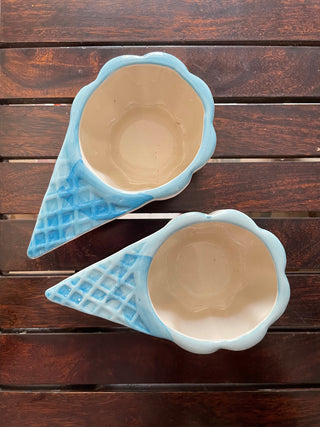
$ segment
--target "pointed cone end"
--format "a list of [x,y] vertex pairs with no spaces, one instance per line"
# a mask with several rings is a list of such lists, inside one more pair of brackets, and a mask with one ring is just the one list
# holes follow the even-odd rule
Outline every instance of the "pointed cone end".
[[34,259],[38,256],[34,253],[33,243],[32,245],[33,240],[31,240],[27,251],[27,254],[30,259]]
[[52,288],[50,288],[45,291],[45,295],[48,300],[52,301],[52,297],[51,299],[52,293]]
[[37,247],[37,246],[34,241],[34,237],[32,235],[32,237],[27,250],[27,256],[31,259],[35,259],[41,256],[47,252],[43,247]]

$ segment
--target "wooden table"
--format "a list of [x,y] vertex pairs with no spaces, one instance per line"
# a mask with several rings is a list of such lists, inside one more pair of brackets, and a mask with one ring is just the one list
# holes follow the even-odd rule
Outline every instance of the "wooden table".
[[[1,214],[0,265],[0,384],[0,423],[4,426],[188,426],[229,425],[320,425],[320,144],[320,3],[316,0],[244,0],[214,1],[107,0],[50,1],[2,0],[2,15],[0,97],[0,210]],[[218,143],[213,159],[195,175],[189,187],[176,198],[147,205],[135,214],[97,229],[37,260],[28,260],[26,251],[36,217],[67,127],[71,102],[79,89],[94,79],[101,66],[112,57],[123,54],[143,54],[150,51],[164,51],[174,54],[210,85],[216,104],[215,124]],[[293,294],[287,311],[256,347],[242,352],[220,351],[206,357],[187,353],[171,343],[122,328],[112,323],[55,305],[45,300],[44,291],[68,275],[159,229],[167,222],[170,214],[196,210],[208,212],[222,208],[236,208],[250,214],[259,225],[275,233],[285,245],[288,258],[287,270]],[[148,220],[145,213],[154,214]]]

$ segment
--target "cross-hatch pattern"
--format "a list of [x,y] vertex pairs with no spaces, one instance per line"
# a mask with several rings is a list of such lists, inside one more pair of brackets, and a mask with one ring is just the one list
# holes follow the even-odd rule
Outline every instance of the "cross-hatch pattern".
[[75,174],[72,170],[73,164],[64,157],[59,158],[42,205],[40,211],[29,249],[27,254],[32,258],[37,257],[98,226],[115,217],[119,216],[128,211],[128,207],[122,205],[118,206],[114,203],[109,203],[98,194],[92,185],[86,182]]
[[137,309],[136,292],[135,264],[137,260],[142,255],[138,255],[143,245],[139,245],[133,253],[127,253],[120,257],[116,256],[107,259],[98,263],[90,268],[84,270],[65,280],[51,290],[49,297],[51,300],[63,305],[72,307],[83,312],[105,318],[111,321],[126,325],[135,329],[146,333],[150,332],[142,320]]

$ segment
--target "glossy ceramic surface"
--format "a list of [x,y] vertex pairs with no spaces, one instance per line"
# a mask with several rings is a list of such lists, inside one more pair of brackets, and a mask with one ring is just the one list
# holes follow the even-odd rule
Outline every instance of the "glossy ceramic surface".
[[[212,123],[214,108],[211,92],[202,80],[188,72],[183,63],[173,56],[165,53],[152,53],[141,57],[135,56],[117,57],[105,64],[95,81],[80,90],[73,102],[68,130],[47,191],[42,204],[28,250],[28,257],[35,258],[98,226],[136,209],[153,200],[172,197],[180,192],[188,185],[193,173],[205,164],[214,151],[216,140]],[[152,135],[158,135],[151,150]],[[106,146],[100,151],[106,141]]]
[[283,247],[277,238],[269,232],[260,228],[248,217],[239,211],[225,210],[210,214],[192,213],[184,214],[171,221],[162,229],[150,236],[87,268],[47,290],[46,296],[54,302],[128,326],[142,332],[170,340],[190,351],[197,353],[210,353],[222,348],[233,350],[241,350],[253,346],[263,338],[269,326],[277,320],[286,308],[290,293],[289,285],[285,274],[286,257]]
[[137,64],[120,68],[101,84],[88,101],[82,115],[79,133],[80,146],[85,164],[103,181],[115,188],[126,191],[146,191],[163,185],[180,175],[194,159],[201,145],[204,115],[204,107],[198,94],[183,77],[171,68],[153,64]]

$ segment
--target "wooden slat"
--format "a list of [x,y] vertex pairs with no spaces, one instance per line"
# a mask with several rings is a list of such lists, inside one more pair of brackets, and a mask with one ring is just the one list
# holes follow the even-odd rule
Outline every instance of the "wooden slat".
[[54,329],[63,328],[99,327],[104,328],[112,327],[116,328],[118,325],[95,316],[92,316],[51,303],[45,298],[44,293],[46,289],[56,284],[64,278],[59,276],[50,277],[27,277],[21,278],[0,276],[0,329],[21,328],[50,328]]
[[129,220],[118,220],[98,228],[89,233],[84,235],[38,259],[32,260],[28,259],[26,252],[34,225],[34,221],[26,220],[16,220],[12,221],[0,221],[0,270],[4,271],[17,270],[23,271],[28,270],[36,271],[37,270],[78,270],[118,251],[129,244],[147,236],[163,227],[167,221],[151,220],[134,220],[133,222]]
[[[168,220],[116,220],[92,231],[35,260],[30,260],[27,256],[27,249],[35,222],[31,220],[0,220],[0,270],[7,271],[74,270],[84,268],[116,252],[126,246],[158,230],[166,224]],[[254,221],[261,227],[273,232],[281,241],[286,249],[288,269],[293,270],[301,269],[306,270],[313,270],[320,269],[320,218],[264,218],[258,218]]]
[[[224,105],[216,104],[214,125],[216,130],[218,142],[214,157],[281,157],[320,156],[319,142],[320,138],[319,120],[320,114],[320,104],[289,105],[275,104],[248,104]],[[10,158],[57,157],[62,144],[69,120],[70,105],[46,106],[20,106],[2,105],[0,109],[0,157]]]
[[214,125],[217,133],[217,147],[213,157],[281,157],[320,156],[320,129],[319,125],[320,105],[277,105],[273,104],[247,105],[222,105],[216,104]]
[[[288,162],[220,163],[208,164],[195,174],[188,187],[179,195],[166,201],[152,202],[140,210],[144,212],[175,212],[196,210],[209,212],[216,209],[229,208],[265,211],[276,210],[281,211],[320,210],[320,162]],[[2,195],[0,202],[0,213],[38,213],[39,208],[50,179],[54,165],[45,163],[0,163],[0,191]]]
[[0,334],[0,382],[4,385],[25,385],[110,384],[156,383],[200,383],[293,384],[315,384],[320,381],[320,332],[271,332],[257,345],[248,350],[237,352],[222,350],[210,355],[196,355],[183,350],[171,342],[131,331],[108,333],[50,334]]
[[319,3],[315,0],[310,0],[306,3],[301,0],[287,2],[283,0],[223,1],[179,1],[171,0],[164,2],[141,0],[119,0],[115,2],[102,0],[69,2],[62,5],[57,0],[48,2],[43,0],[31,5],[21,0],[3,0],[2,5],[3,25],[1,39],[4,42],[80,42],[89,41],[93,42],[136,41],[151,42],[158,40],[170,42],[189,41],[217,41],[288,40],[319,40]]
[[14,427],[24,425],[42,427],[47,427],[49,419],[51,426],[66,426],[70,427],[87,426],[144,426],[163,427],[164,416],[166,426],[246,426],[251,425],[258,426],[267,425],[296,426],[317,426],[320,418],[320,391],[315,389],[301,390],[236,391],[192,392],[97,392],[93,393],[85,392],[1,392],[0,397],[0,409],[5,427]]
[[285,312],[274,326],[299,328],[300,327],[307,328],[309,327],[320,328],[320,306],[319,302],[320,298],[320,275],[309,275],[288,275],[291,290],[291,294],[289,304]]
[[[44,295],[45,290],[61,281],[64,277],[9,277],[1,276],[0,281],[0,328],[5,330],[17,328],[78,328],[99,327],[104,328],[115,327],[118,325],[100,318],[92,316],[49,302]],[[320,275],[311,274],[309,275],[290,275],[289,280],[291,288],[291,299],[285,313],[272,328],[280,327],[307,328],[320,328]]]
[[41,157],[57,157],[63,142],[69,120],[70,105],[48,106],[14,106],[0,105],[0,157],[17,158],[22,157],[26,158]]
[[106,61],[116,56],[126,54],[142,54],[153,51],[165,51],[174,55],[181,59],[191,71],[207,82],[214,96],[231,98],[236,97],[320,97],[319,79],[320,75],[320,49],[316,47],[281,47],[233,46],[184,46],[176,47],[164,46],[132,47],[91,47],[8,49],[4,49],[0,51],[2,65],[0,77],[1,82],[0,93],[0,98],[73,98],[81,87],[95,79],[99,70]]

